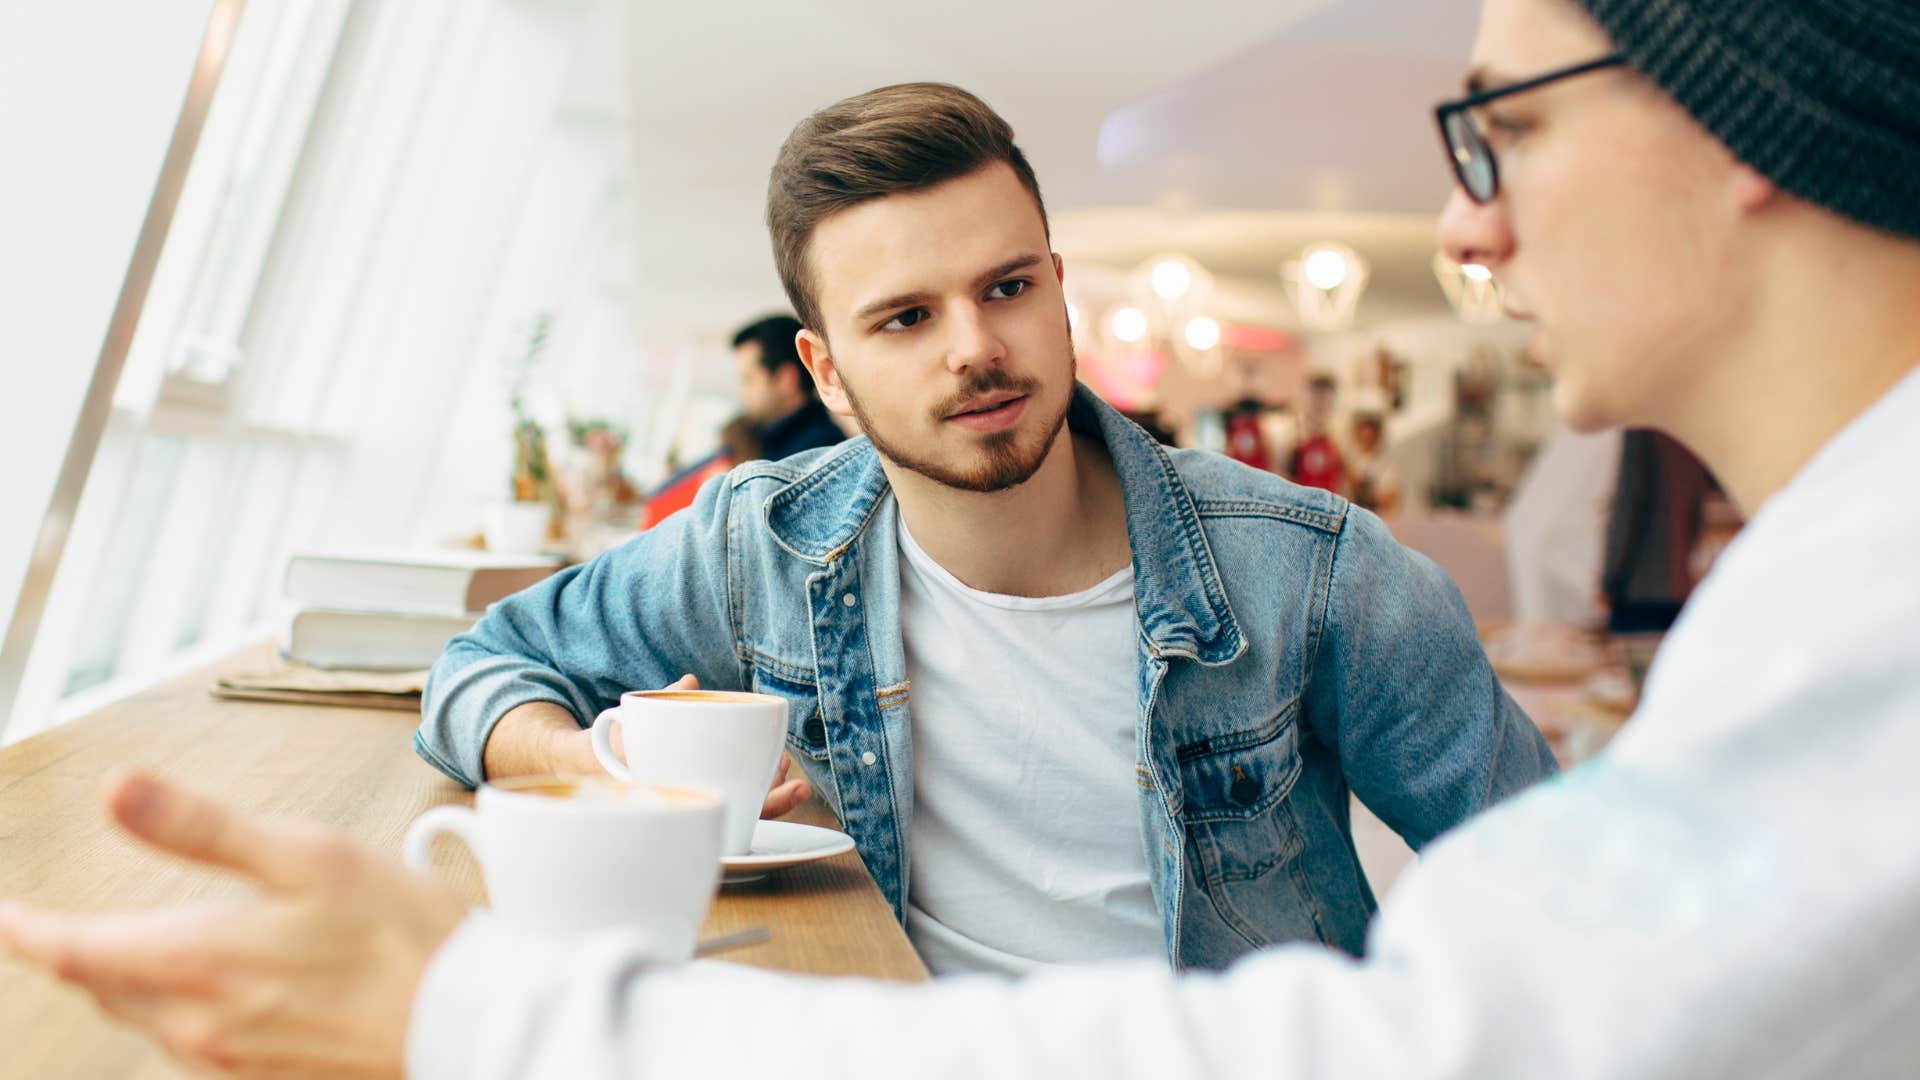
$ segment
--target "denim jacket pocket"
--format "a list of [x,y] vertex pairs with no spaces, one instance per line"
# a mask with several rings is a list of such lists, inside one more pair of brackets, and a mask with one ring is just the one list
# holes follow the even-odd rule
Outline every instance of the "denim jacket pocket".
[[828,760],[829,749],[817,686],[801,679],[771,670],[767,665],[755,663],[752,688],[755,692],[785,698],[789,704],[788,726],[786,745],[797,756],[823,763]]
[[1326,938],[1316,902],[1300,860],[1305,840],[1289,799],[1302,770],[1296,702],[1261,726],[1188,744],[1177,750],[1183,786],[1183,820],[1193,877],[1226,923],[1257,947],[1278,941]]

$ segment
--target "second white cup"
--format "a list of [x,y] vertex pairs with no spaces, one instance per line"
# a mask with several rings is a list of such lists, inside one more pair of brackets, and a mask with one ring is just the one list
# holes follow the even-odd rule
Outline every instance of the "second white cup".
[[[724,691],[650,690],[624,693],[618,705],[599,714],[592,728],[592,743],[599,762],[614,776],[629,783],[683,785],[715,791],[724,799],[723,855],[748,854],[753,831],[780,758],[788,716],[786,699],[769,695]],[[613,752],[611,742],[612,721],[619,718],[624,763]]]
[[627,788],[610,781],[536,776],[490,781],[479,788],[472,807],[445,804],[417,817],[404,839],[405,860],[415,871],[431,872],[433,838],[445,831],[460,836],[478,859],[494,914],[532,932],[581,932],[619,926],[642,936],[652,960],[679,963],[692,956],[696,935],[718,886],[723,808],[716,793],[663,787]]

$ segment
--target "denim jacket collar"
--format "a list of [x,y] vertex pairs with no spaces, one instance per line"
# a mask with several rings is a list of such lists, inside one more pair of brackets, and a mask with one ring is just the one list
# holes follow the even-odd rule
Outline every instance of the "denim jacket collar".
[[[1156,656],[1185,656],[1211,667],[1232,662],[1246,650],[1246,641],[1234,617],[1191,495],[1164,448],[1080,383],[1076,385],[1067,420],[1072,430],[1100,438],[1109,451],[1122,485],[1135,573],[1136,606],[1149,650]],[[764,514],[775,541],[796,557],[824,567],[858,541],[892,491],[870,440],[856,439],[767,501]]]

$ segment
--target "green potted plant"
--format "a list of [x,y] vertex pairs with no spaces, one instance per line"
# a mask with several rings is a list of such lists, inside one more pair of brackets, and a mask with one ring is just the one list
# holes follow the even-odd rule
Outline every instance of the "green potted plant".
[[545,431],[526,406],[527,389],[533,370],[542,362],[551,332],[551,315],[542,311],[534,317],[526,347],[511,365],[513,377],[509,398],[513,424],[514,453],[506,500],[488,506],[484,531],[488,549],[519,553],[543,552],[551,544],[556,505],[555,490]]

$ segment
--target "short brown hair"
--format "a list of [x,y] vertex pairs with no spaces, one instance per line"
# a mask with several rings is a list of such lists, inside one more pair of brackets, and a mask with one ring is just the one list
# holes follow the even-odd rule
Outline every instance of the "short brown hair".
[[779,277],[796,312],[806,327],[825,333],[807,264],[811,236],[819,222],[838,212],[888,195],[927,189],[997,163],[1006,163],[1032,195],[1046,226],[1046,213],[1036,177],[1006,121],[977,96],[950,84],[923,82],[884,87],[841,101],[817,112],[797,125],[781,148],[770,177],[766,215]]

